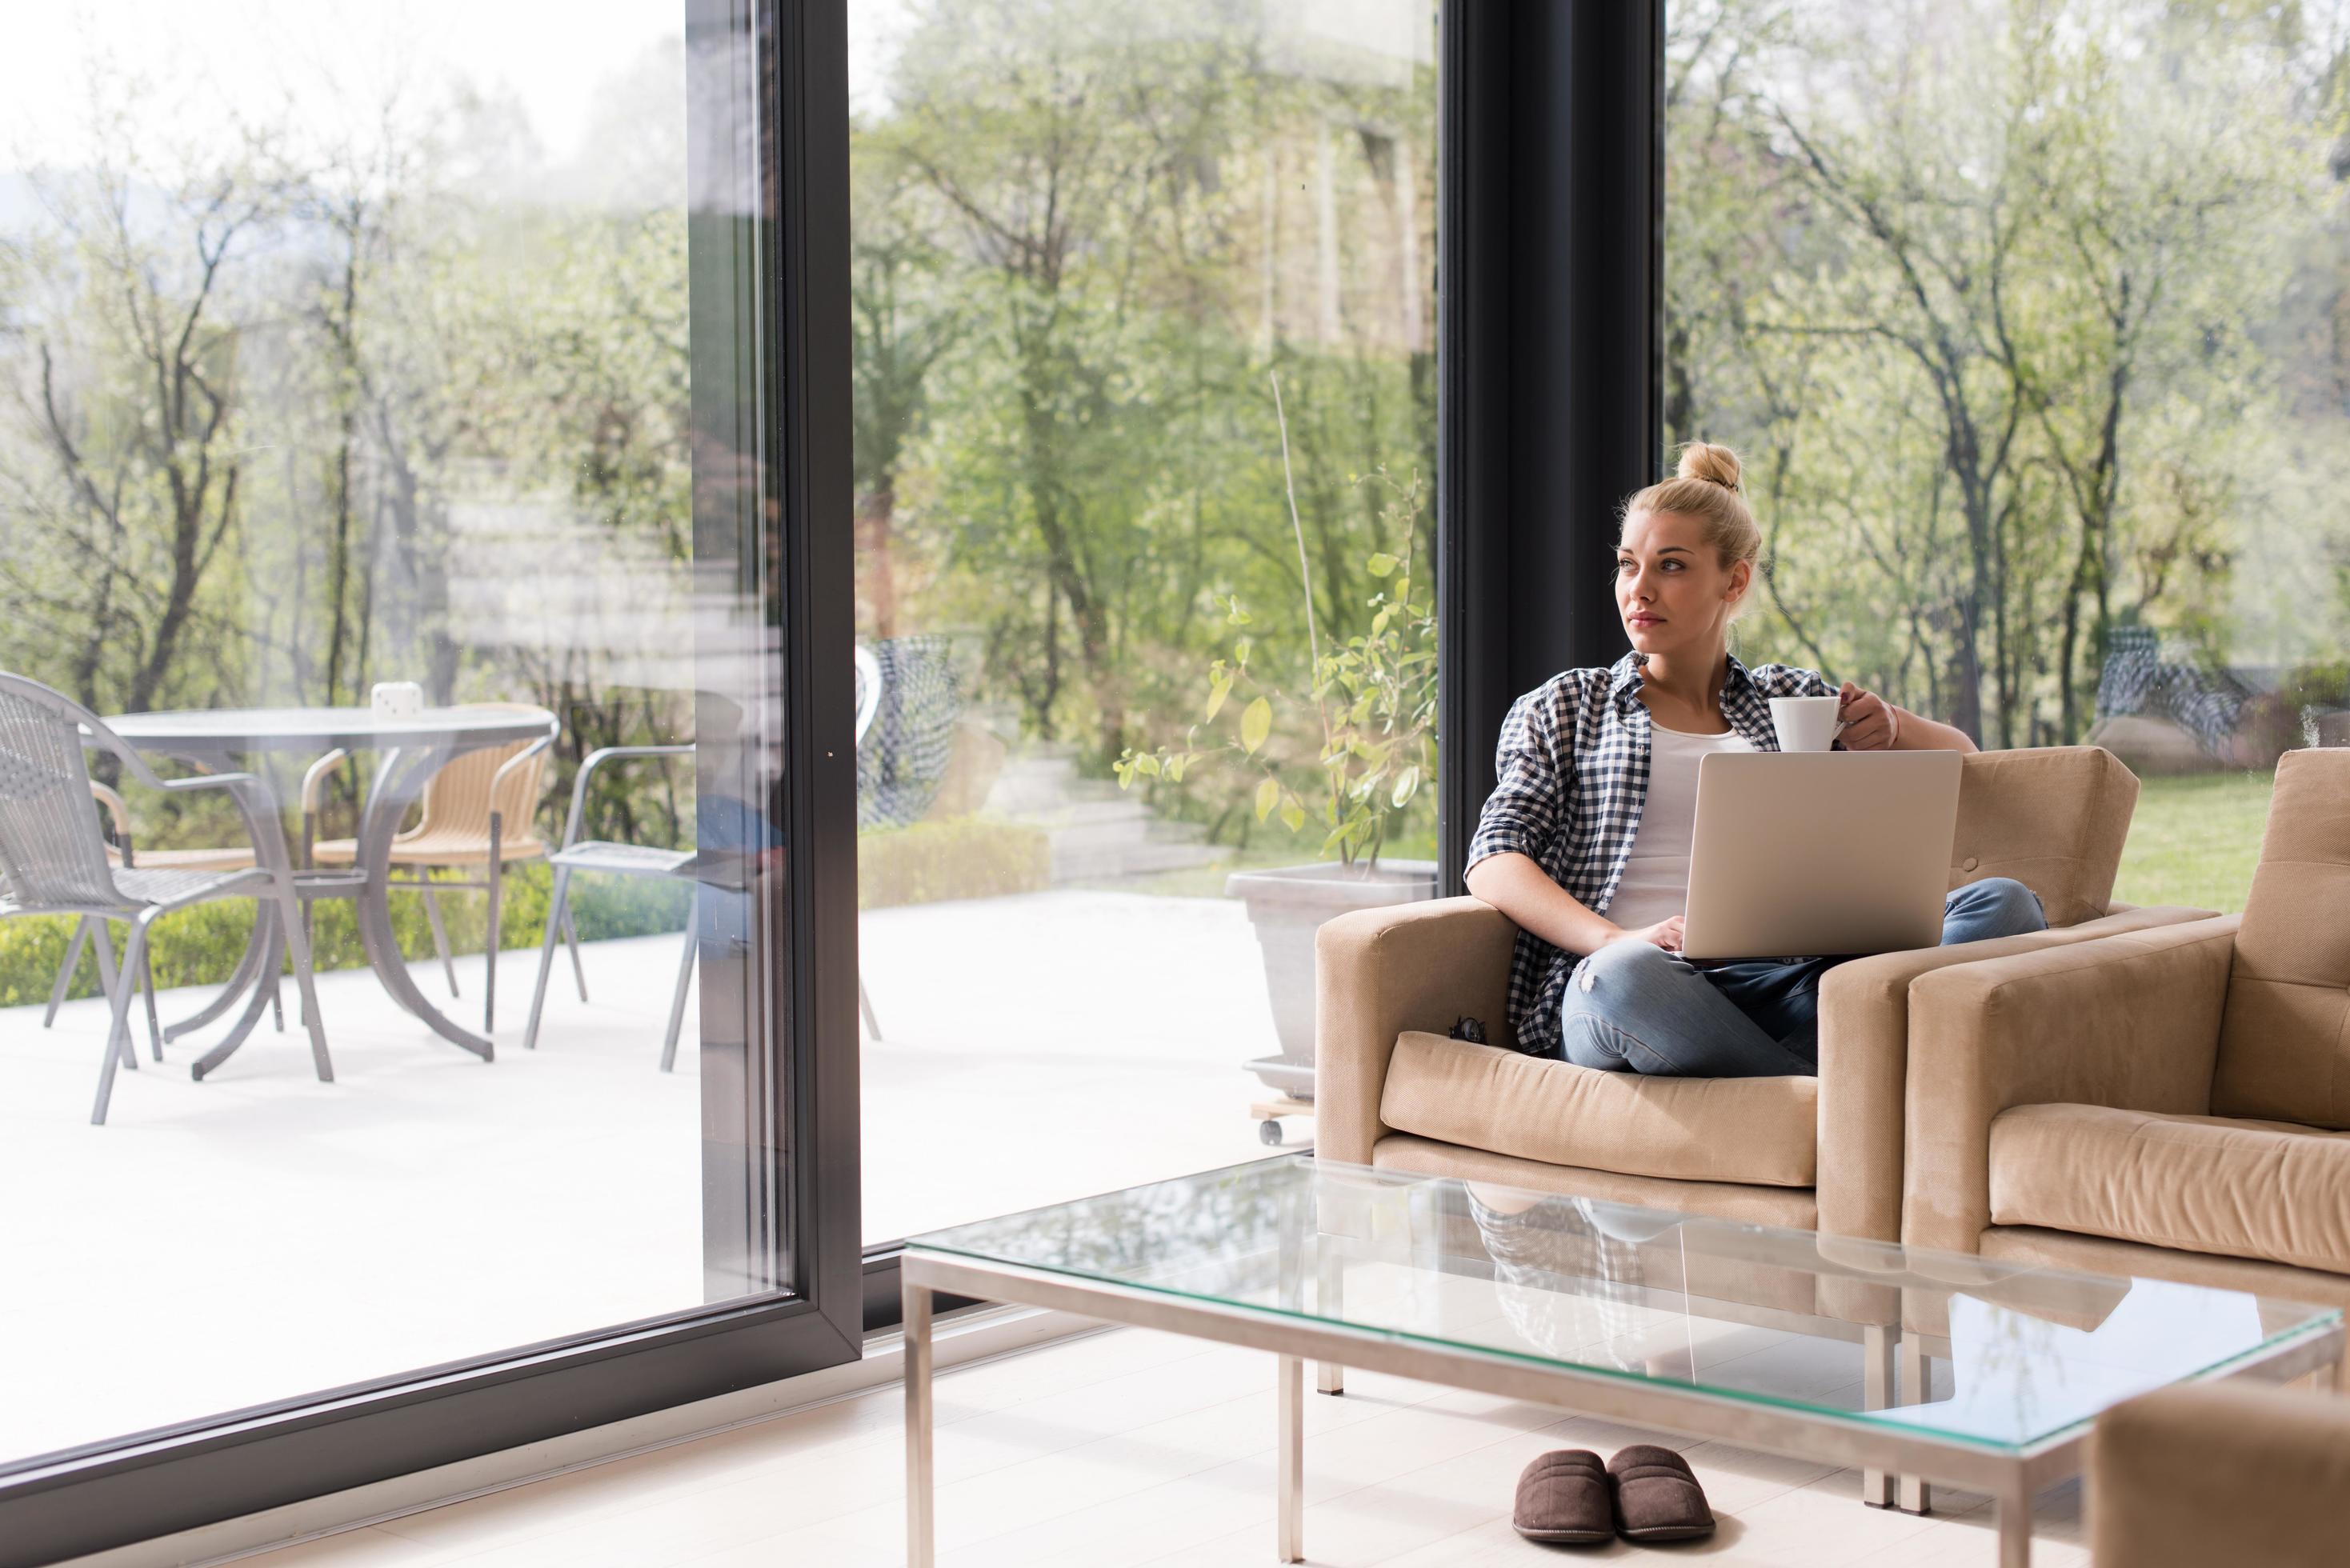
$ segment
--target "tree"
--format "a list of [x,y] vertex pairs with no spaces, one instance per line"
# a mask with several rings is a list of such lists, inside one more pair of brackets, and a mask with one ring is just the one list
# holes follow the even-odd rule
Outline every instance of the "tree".
[[0,260],[19,311],[9,378],[14,428],[0,443],[0,472],[32,528],[16,527],[0,564],[22,637],[66,652],[41,659],[84,705],[147,709],[180,684],[188,641],[203,629],[202,593],[237,524],[247,474],[244,422],[248,341],[237,315],[237,286],[260,240],[284,214],[283,194],[248,163],[164,172],[151,168],[120,117],[104,117],[98,159],[88,171],[38,179],[46,225],[29,234],[0,238]]
[[[1805,661],[1873,680],[2001,745],[2079,738],[2110,626],[2150,616],[2219,651],[2231,557],[2251,537],[2232,516],[2251,490],[2261,437],[2290,425],[2282,395],[2293,360],[2275,339],[2330,139],[2303,85],[2308,44],[2234,6],[2046,0],[1897,8],[1785,7],[1733,1],[1676,9],[1669,130],[1668,414],[1677,438],[1702,433],[1754,449],[1772,551],[1763,636]],[[2303,514],[2292,533],[2325,526]]]

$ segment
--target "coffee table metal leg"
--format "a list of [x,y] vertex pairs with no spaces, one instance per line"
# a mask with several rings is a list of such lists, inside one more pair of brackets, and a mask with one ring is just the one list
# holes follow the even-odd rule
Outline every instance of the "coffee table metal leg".
[[1278,1492],[1277,1560],[1284,1563],[1303,1563],[1303,1444],[1304,1362],[1300,1357],[1278,1356],[1277,1399],[1279,1409],[1277,1452]]
[[[1923,1339],[1905,1332],[1900,1340],[1898,1360],[1898,1366],[1899,1402],[1905,1405],[1926,1403],[1930,1397],[1930,1359],[1925,1353]],[[1931,1511],[1931,1486],[1921,1477],[1906,1474],[1898,1478],[1897,1506],[1906,1511],[1922,1514]]]
[[901,1289],[905,1403],[908,1568],[934,1568],[934,1493],[932,1382],[932,1293],[928,1288],[909,1283]]
[[1995,1503],[1999,1537],[1999,1568],[2029,1568],[2032,1540],[2032,1512],[2030,1492],[2020,1486],[2000,1495]]
[[[1316,1241],[1318,1296],[1316,1309],[1320,1316],[1336,1322],[1342,1314],[1344,1263],[1337,1239],[1325,1234]],[[1344,1394],[1344,1367],[1336,1362],[1321,1361],[1316,1363],[1316,1390],[1323,1395],[1338,1396]]]
[[[1869,1324],[1864,1327],[1864,1409],[1874,1411],[1886,1409],[1896,1403],[1895,1332],[1884,1324]],[[1869,1468],[1863,1470],[1862,1501],[1870,1507],[1891,1507],[1896,1501],[1895,1480],[1888,1472]]]

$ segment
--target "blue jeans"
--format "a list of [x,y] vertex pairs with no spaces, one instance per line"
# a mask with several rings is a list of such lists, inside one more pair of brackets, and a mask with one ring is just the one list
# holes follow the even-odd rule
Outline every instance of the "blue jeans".
[[[1625,940],[1581,960],[1570,979],[1562,1014],[1564,1056],[1587,1068],[1702,1077],[1811,1075],[1817,1072],[1817,986],[1820,976],[1839,960],[1690,961],[1646,942]],[[2035,932],[2047,929],[2039,898],[2021,882],[2000,877],[1970,883],[1948,895],[1941,943],[1948,945]]]

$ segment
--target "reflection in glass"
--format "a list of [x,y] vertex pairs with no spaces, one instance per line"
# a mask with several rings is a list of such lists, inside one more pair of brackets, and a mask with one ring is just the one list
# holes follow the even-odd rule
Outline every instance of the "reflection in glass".
[[1668,12],[1665,427],[1669,439],[1727,441],[1745,453],[1767,539],[1767,595],[1744,624],[1742,655],[1814,666],[1968,731],[1987,749],[2095,742],[2118,754],[2144,781],[2115,897],[2133,903],[2241,909],[2281,751],[2350,742],[2350,533],[2331,497],[2350,439],[2339,309],[2349,279],[2335,78],[2350,36],[2341,13],[2296,12],[2290,26],[2254,10],[2079,0],[2053,5],[1674,0]]

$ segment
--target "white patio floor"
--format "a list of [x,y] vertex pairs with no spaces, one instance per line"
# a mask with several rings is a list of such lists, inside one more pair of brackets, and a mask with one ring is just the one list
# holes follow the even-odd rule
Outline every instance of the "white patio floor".
[[[299,1033],[262,1031],[211,1080],[191,1081],[193,1042],[118,1078],[108,1127],[86,1124],[106,1014],[98,1001],[70,1003],[46,1033],[36,1006],[0,1011],[0,1246],[9,1282],[0,1305],[0,1459],[17,1457],[695,1305],[700,1299],[699,1092],[690,1040],[671,1076],[655,1070],[679,939],[664,936],[589,944],[590,1005],[582,1005],[559,968],[537,1052],[520,1049],[535,955],[507,954],[502,968],[498,1060],[484,1065],[400,1012],[364,970],[319,977],[338,1081],[317,1084]],[[863,972],[886,1038],[863,1046],[864,1235],[878,1240],[1263,1155],[1246,1106],[1260,1091],[1241,1063],[1275,1049],[1253,936],[1237,902],[1063,891],[873,911],[862,918]],[[483,961],[460,959],[461,1017],[477,1022]],[[165,992],[165,1020],[193,1011],[202,992]],[[446,997],[437,963],[414,965],[428,997]]]

